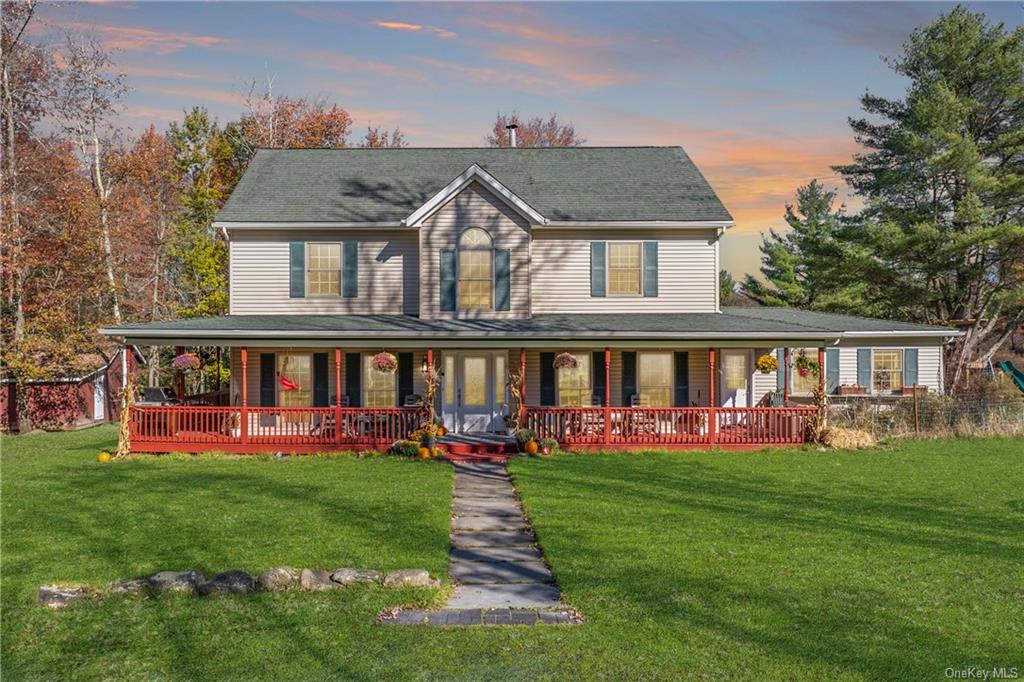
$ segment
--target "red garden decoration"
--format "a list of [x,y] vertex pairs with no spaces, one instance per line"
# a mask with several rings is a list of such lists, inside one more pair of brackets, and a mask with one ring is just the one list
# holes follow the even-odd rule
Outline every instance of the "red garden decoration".
[[393,373],[397,371],[398,367],[398,361],[395,355],[387,352],[380,352],[373,356],[371,360],[371,365],[374,370],[385,373]]

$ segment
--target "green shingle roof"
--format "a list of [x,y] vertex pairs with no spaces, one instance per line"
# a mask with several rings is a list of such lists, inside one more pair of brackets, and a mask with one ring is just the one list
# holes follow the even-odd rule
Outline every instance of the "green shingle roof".
[[453,148],[260,150],[216,219],[221,222],[397,222],[408,216],[475,162],[549,220],[598,221],[730,221],[731,217],[699,170],[681,147],[576,147],[572,148]]
[[448,337],[537,339],[582,338],[598,340],[611,337],[640,339],[651,338],[740,340],[762,338],[832,338],[849,333],[897,333],[936,335],[953,334],[955,330],[941,327],[777,308],[732,308],[719,313],[634,314],[543,314],[524,319],[480,320],[427,320],[409,316],[373,315],[239,315],[123,325],[104,330],[105,334],[135,338],[172,338],[179,336],[218,338],[443,338]]

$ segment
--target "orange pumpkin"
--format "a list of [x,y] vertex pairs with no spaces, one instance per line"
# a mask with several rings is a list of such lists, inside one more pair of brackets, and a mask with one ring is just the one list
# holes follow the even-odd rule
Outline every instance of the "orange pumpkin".
[[532,455],[537,454],[539,447],[537,441],[531,440],[526,443],[525,448],[526,453]]
[[110,452],[103,451],[98,454],[97,461],[101,463],[107,463],[111,461],[112,457]]
[[441,457],[444,453],[442,449],[440,448],[435,448],[433,451],[433,456],[436,457]]
[[426,447],[420,447],[418,451],[418,455],[420,459],[428,459],[431,457],[432,453],[430,449]]
[[437,437],[442,437],[446,435],[447,433],[447,429],[443,426],[438,426],[436,433]]

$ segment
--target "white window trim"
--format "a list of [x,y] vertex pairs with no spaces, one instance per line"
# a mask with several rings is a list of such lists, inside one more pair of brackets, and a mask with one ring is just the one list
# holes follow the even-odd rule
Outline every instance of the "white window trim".
[[641,380],[642,374],[641,364],[643,355],[659,354],[663,354],[667,353],[670,357],[670,370],[669,387],[670,391],[669,402],[669,407],[674,407],[676,386],[676,355],[674,351],[670,350],[663,350],[652,349],[637,351],[636,383],[638,402],[643,391]]
[[[644,242],[632,240],[610,240],[605,242],[605,246],[606,252],[605,257],[606,261],[605,268],[605,285],[606,297],[611,298],[620,298],[627,299],[644,297],[645,293],[644,281],[645,277],[645,264]],[[627,245],[634,244],[639,246],[640,253],[639,280],[639,293],[635,294],[612,294],[610,287],[610,276],[611,272],[610,253],[612,244],[621,245]]]
[[[307,356],[309,360],[310,376],[309,399],[309,407],[312,407],[313,401],[314,385],[314,365],[313,352],[279,351],[275,353],[275,373],[274,382],[276,407],[282,407],[281,400],[283,389],[280,382],[281,366],[281,360],[282,356]],[[299,405],[296,409],[303,409]]]
[[[908,347],[877,347],[873,346],[869,348],[871,353],[870,380],[870,385],[868,388],[868,395],[885,396],[900,395],[904,386],[903,381],[906,369],[905,362],[905,351]],[[875,352],[880,350],[887,352],[899,351],[900,361],[900,366],[899,370],[901,390],[898,392],[889,391],[885,393],[875,391]]]
[[[798,348],[792,347],[788,348],[789,354],[789,365],[786,369],[788,376],[789,396],[807,397],[812,396],[812,392],[808,391],[794,391],[795,384],[794,373],[794,360],[797,354],[795,351],[805,348],[810,348],[802,346]],[[819,369],[819,373],[825,374],[825,380],[827,384],[827,352],[823,360],[822,365]],[[817,348],[814,348],[815,357],[817,354]]]
[[[368,372],[373,370],[370,366],[373,356],[380,352],[387,352],[393,354],[398,359],[398,352],[387,350],[369,353],[365,352],[360,352],[362,365],[360,373],[360,394],[362,407],[366,407],[367,385],[367,376]],[[399,403],[399,392],[398,369],[392,374],[393,378],[393,407],[402,407]],[[366,409],[378,409],[373,407],[369,407]],[[383,409],[391,409],[389,408],[380,408]]]
[[[305,252],[305,295],[307,298],[322,299],[332,299],[341,298],[344,285],[343,279],[344,269],[344,246],[342,242],[330,241],[313,241],[311,242],[305,242],[304,252]],[[336,294],[313,294],[310,290],[311,279],[310,254],[312,245],[337,245],[339,252],[338,283],[338,290]]]
[[[588,375],[588,399],[587,403],[580,406],[584,408],[589,407],[593,407],[595,368],[593,366],[592,355],[592,351],[585,351],[588,355],[589,370]],[[563,407],[561,400],[561,393],[559,385],[559,376],[562,368],[555,369],[555,380],[556,406]],[[576,407],[574,406],[565,406],[568,407]],[[574,357],[577,354],[573,353]]]
[[[495,298],[496,294],[495,277],[495,253],[496,249],[494,237],[489,230],[475,225],[471,225],[459,232],[456,238],[455,251],[456,264],[455,268],[456,298],[456,310],[462,312],[486,311],[495,312]],[[460,294],[461,270],[461,254],[463,250],[468,251],[490,251],[490,270],[491,274],[490,303],[488,307],[466,307],[462,305],[462,298]],[[476,248],[462,248],[461,241],[463,234],[472,229],[479,229],[486,233],[491,241],[490,249]]]

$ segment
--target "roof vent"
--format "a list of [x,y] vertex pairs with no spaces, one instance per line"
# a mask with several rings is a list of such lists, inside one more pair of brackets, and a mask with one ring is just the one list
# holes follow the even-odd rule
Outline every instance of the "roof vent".
[[509,147],[515,148],[517,145],[517,134],[518,124],[513,123],[506,126],[506,130],[508,130],[509,142]]

